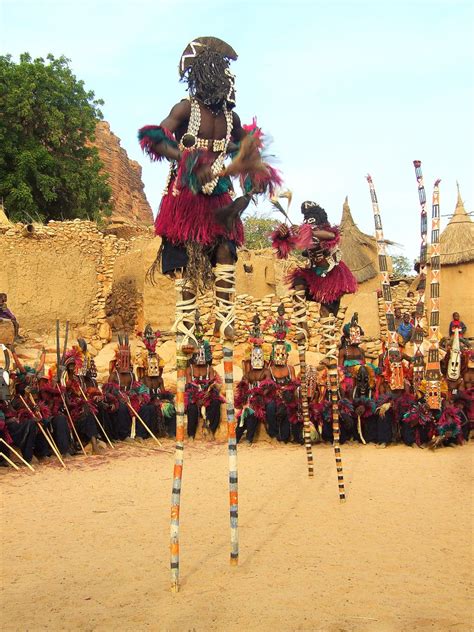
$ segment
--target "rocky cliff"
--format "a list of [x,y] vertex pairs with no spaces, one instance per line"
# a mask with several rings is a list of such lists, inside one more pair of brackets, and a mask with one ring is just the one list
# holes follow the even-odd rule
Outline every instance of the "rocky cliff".
[[135,161],[129,159],[127,153],[120,145],[120,139],[111,131],[108,122],[100,121],[96,128],[96,140],[94,144],[98,148],[100,156],[106,170],[110,175],[109,183],[112,189],[112,197],[113,211],[111,220],[121,222],[136,223],[147,226],[153,224],[153,214],[144,192],[144,186],[141,179],[142,171],[141,166]]

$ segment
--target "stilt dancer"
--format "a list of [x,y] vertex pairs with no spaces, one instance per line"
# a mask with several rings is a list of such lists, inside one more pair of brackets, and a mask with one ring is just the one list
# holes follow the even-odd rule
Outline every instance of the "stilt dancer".
[[440,297],[440,218],[439,195],[439,178],[434,185],[432,200],[432,214],[430,260],[431,275],[430,290],[430,319],[429,323],[430,335],[429,347],[425,373],[427,385],[426,394],[426,400],[430,409],[437,410],[441,410],[441,374],[439,352]]
[[420,228],[421,241],[419,267],[418,298],[415,315],[415,324],[413,341],[415,349],[414,358],[414,372],[413,379],[415,391],[416,391],[424,377],[423,335],[423,320],[425,313],[425,307],[427,252],[427,224],[426,195],[421,167],[421,161],[415,160],[413,162],[415,169],[421,213]]
[[[184,399],[185,365],[189,355],[184,349],[197,345],[192,332],[197,291],[214,286],[216,293],[216,316],[215,335],[221,334],[226,372],[226,392],[229,432],[231,520],[231,560],[238,560],[237,531],[237,491],[236,450],[234,432],[232,374],[235,268],[237,249],[243,242],[243,227],[240,216],[250,202],[253,193],[273,192],[274,185],[280,183],[280,178],[274,169],[262,161],[263,135],[255,122],[250,126],[243,126],[233,109],[235,105],[234,77],[230,70],[230,63],[238,54],[225,42],[215,37],[199,37],[190,42],[181,56],[179,68],[180,78],[187,83],[190,97],[177,103],[159,126],[146,126],[139,131],[140,144],[152,160],[168,159],[171,163],[165,190],[155,224],[155,231],[162,239],[162,245],[148,277],[152,280],[159,263],[164,275],[183,271],[183,277],[177,280],[178,299],[176,324],[177,344],[177,432],[175,470],[173,488],[171,538],[172,556],[172,590],[179,590],[179,499],[181,483],[184,430]],[[245,194],[233,200],[230,175],[239,177]],[[234,156],[231,165],[225,168],[225,162],[230,153]]]
[[373,181],[369,174],[366,178],[369,185],[373,211],[375,228],[375,233],[378,255],[379,272],[381,277],[382,295],[385,306],[385,312],[387,328],[387,339],[389,368],[389,382],[391,390],[402,390],[404,386],[404,380],[401,356],[397,338],[397,333],[395,327],[395,321],[392,295],[389,276],[386,249],[386,243],[384,239],[383,229],[377,197]]
[[[313,476],[313,467],[311,446],[309,438],[309,415],[308,411],[305,355],[308,330],[306,308],[306,300],[312,300],[320,304],[320,314],[325,338],[331,351],[335,334],[334,316],[338,313],[341,297],[345,294],[357,291],[357,281],[345,263],[341,261],[341,254],[339,246],[340,237],[338,227],[330,225],[325,210],[313,201],[306,201],[300,206],[305,222],[300,226],[288,226],[282,223],[272,234],[272,244],[279,258],[286,258],[293,249],[302,249],[307,261],[306,265],[297,267],[288,275],[287,280],[293,290],[294,306],[301,374],[303,414],[308,415],[308,421],[304,419],[304,433],[307,455],[309,476]],[[336,460],[339,482],[341,483],[342,470],[340,462],[340,449],[335,438]],[[336,414],[336,435],[338,430],[338,420]],[[340,499],[344,496],[340,488]],[[336,361],[337,366],[337,351],[335,351]]]
[[[192,345],[197,348],[192,332],[197,292],[214,284],[216,295],[216,315],[215,334],[221,336],[226,372],[226,394],[229,430],[229,452],[231,515],[231,560],[238,560],[237,529],[237,484],[235,430],[233,403],[232,373],[235,272],[237,249],[243,242],[243,227],[240,217],[252,198],[252,193],[273,192],[274,185],[280,183],[280,178],[274,169],[262,161],[260,151],[263,147],[263,134],[255,123],[244,128],[233,109],[235,105],[234,77],[229,68],[231,61],[237,59],[237,53],[225,42],[215,37],[199,37],[190,42],[182,54],[179,67],[180,78],[188,84],[189,97],[175,105],[159,126],[146,126],[139,131],[139,140],[144,151],[154,160],[168,159],[171,163],[167,183],[155,224],[155,231],[162,239],[162,245],[149,274],[151,281],[159,263],[164,274],[174,274],[181,269],[184,277],[177,280],[178,298],[176,327],[177,339],[177,433],[175,471],[173,489],[171,536],[172,544],[172,590],[179,590],[179,498],[181,482],[184,430],[184,397],[185,365],[189,354],[182,350]],[[232,200],[230,175],[240,177],[244,195]],[[234,155],[232,163],[225,169],[225,161],[230,154]]]
[[[300,389],[302,414],[303,418],[303,436],[307,460],[308,476],[313,478],[314,474],[314,463],[311,439],[311,428],[308,397],[308,386],[306,360],[306,352],[308,335],[307,316],[306,291],[303,287],[298,289],[293,289],[293,309],[296,333],[296,337],[299,360],[299,379],[301,383]],[[276,210],[283,214],[286,220],[290,222],[288,211],[292,198],[292,193],[288,191],[274,197],[271,201]],[[285,238],[286,229],[281,229],[278,235],[274,233],[274,248],[276,246],[279,258],[284,257],[287,252],[281,240]],[[296,242],[297,226],[291,226],[288,235],[288,247],[291,248]],[[287,210],[285,212],[278,199],[283,197],[288,199],[288,205]],[[279,244],[281,244],[281,249],[279,250]]]

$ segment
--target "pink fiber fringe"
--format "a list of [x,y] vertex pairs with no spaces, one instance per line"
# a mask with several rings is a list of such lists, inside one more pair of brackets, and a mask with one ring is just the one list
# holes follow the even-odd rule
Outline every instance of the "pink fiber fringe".
[[220,224],[215,221],[213,211],[228,205],[233,201],[229,193],[212,196],[208,196],[201,193],[193,194],[188,188],[180,189],[175,197],[172,193],[173,189],[173,180],[169,188],[169,192],[162,199],[159,212],[155,221],[155,234],[165,237],[173,243],[184,243],[188,241],[193,241],[206,246],[211,245],[220,237],[226,238],[235,241],[239,247],[244,241],[244,234],[243,225],[240,219],[236,220],[232,229],[228,231]]
[[272,246],[276,251],[277,257],[280,259],[286,259],[293,250],[297,247],[298,237],[290,228],[288,234],[283,237],[279,234],[278,227],[270,234],[270,238],[272,242]]
[[164,156],[156,152],[154,148],[154,143],[157,141],[147,135],[147,131],[160,130],[170,142],[176,144],[176,139],[173,133],[169,130],[161,126],[151,125],[143,126],[138,132],[143,135],[139,143],[142,149],[149,157],[153,161],[161,161],[166,159]]
[[346,294],[351,294],[357,292],[357,282],[354,276],[345,263],[341,261],[326,277],[317,276],[310,268],[296,267],[287,277],[287,281],[293,288],[297,279],[304,279],[307,285],[308,291],[312,299],[316,302],[325,304],[333,302]]

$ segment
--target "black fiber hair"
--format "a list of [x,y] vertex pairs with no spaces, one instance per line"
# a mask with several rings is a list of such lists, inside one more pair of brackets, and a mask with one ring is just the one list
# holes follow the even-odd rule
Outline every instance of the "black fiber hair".
[[207,105],[216,104],[225,101],[232,86],[232,78],[225,73],[229,66],[229,59],[221,54],[208,48],[204,48],[196,57],[191,65],[187,70],[183,78],[187,83],[189,92],[191,96],[196,96]]
[[303,202],[301,207],[301,211],[305,219],[314,218],[317,224],[319,225],[328,223],[328,218],[325,209],[320,206],[316,203],[312,202]]

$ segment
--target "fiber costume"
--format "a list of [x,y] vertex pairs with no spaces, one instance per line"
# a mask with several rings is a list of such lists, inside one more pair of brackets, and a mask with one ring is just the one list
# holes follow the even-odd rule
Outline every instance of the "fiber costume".
[[237,417],[238,424],[236,433],[237,441],[240,441],[245,432],[248,443],[252,443],[260,421],[266,425],[267,417],[267,408],[275,400],[277,388],[266,362],[263,345],[264,341],[259,317],[257,313],[253,319],[253,326],[250,331],[249,342],[251,346],[249,358],[243,361],[243,378],[236,386],[236,406],[238,410]]
[[345,497],[339,441],[339,412],[337,404],[338,390],[337,361],[337,350],[335,320],[343,294],[353,293],[358,289],[355,277],[341,258],[341,253],[338,245],[340,240],[339,228],[330,226],[325,210],[314,202],[306,201],[300,206],[305,222],[300,226],[280,225],[272,234],[272,244],[279,258],[287,258],[292,250],[301,249],[307,260],[307,266],[299,266],[289,274],[287,280],[294,291],[293,295],[300,365],[301,392],[304,427],[304,433],[309,476],[313,476],[313,463],[310,438],[310,426],[307,391],[305,354],[308,332],[305,300],[312,300],[320,303],[320,312],[327,357],[330,363],[328,374],[331,393],[334,442],[340,500],[344,501]]
[[213,357],[210,342],[204,338],[204,333],[199,316],[199,311],[196,312],[195,334],[199,344],[197,351],[191,358],[187,372],[186,392],[185,397],[187,419],[188,423],[187,432],[189,437],[195,438],[200,416],[204,417],[204,432],[210,431],[214,435],[220,423],[221,405],[225,400],[220,394],[221,381],[218,375],[214,370],[212,365]]
[[[179,590],[179,514],[184,442],[186,364],[198,346],[194,333],[194,313],[197,307],[196,294],[201,288],[215,286],[216,320],[215,333],[219,333],[222,339],[228,427],[230,516],[231,530],[231,564],[236,564],[238,559],[237,516],[237,470],[233,388],[233,361],[235,274],[237,247],[243,243],[243,231],[240,215],[248,205],[253,195],[271,190],[281,182],[278,173],[262,160],[263,136],[254,119],[252,126],[244,127],[233,110],[235,103],[234,77],[229,68],[231,60],[237,60],[237,54],[227,43],[215,37],[199,37],[190,42],[181,56],[179,68],[180,78],[188,84],[189,97],[174,106],[166,119],[158,126],[145,126],[138,135],[141,146],[152,160],[169,159],[171,163],[163,198],[155,225],[156,234],[162,237],[162,244],[156,260],[150,270],[149,279],[153,281],[155,269],[161,263],[162,273],[174,273],[177,296],[175,330],[177,348],[176,445],[171,518],[171,559],[172,591]],[[239,176],[244,195],[234,200],[230,176]],[[232,164],[225,166],[227,156],[232,156]]]
[[[340,236],[338,227],[329,225],[326,213],[323,208],[314,202],[307,201],[302,204],[301,210],[305,219],[303,225],[282,228],[282,225],[272,233],[272,244],[277,253],[278,258],[287,258],[291,251],[302,248],[303,254],[308,260],[306,265],[296,267],[289,275],[287,279],[291,287],[295,289],[299,286],[304,286],[306,291],[306,299],[315,301],[326,307],[328,312],[337,314],[341,297],[345,294],[357,292],[357,283],[355,277],[341,258],[339,246]],[[317,237],[318,231],[324,231],[328,236],[321,238]]]
[[273,325],[275,340],[272,345],[272,349],[269,368],[272,380],[275,382],[277,390],[275,399],[267,405],[267,430],[270,437],[275,438],[279,441],[288,442],[291,437],[294,442],[303,443],[302,432],[302,424],[299,413],[299,389],[300,383],[296,379],[294,367],[288,364],[288,355],[292,345],[285,340],[291,324],[285,318],[285,311],[282,304],[278,309],[278,316]]

